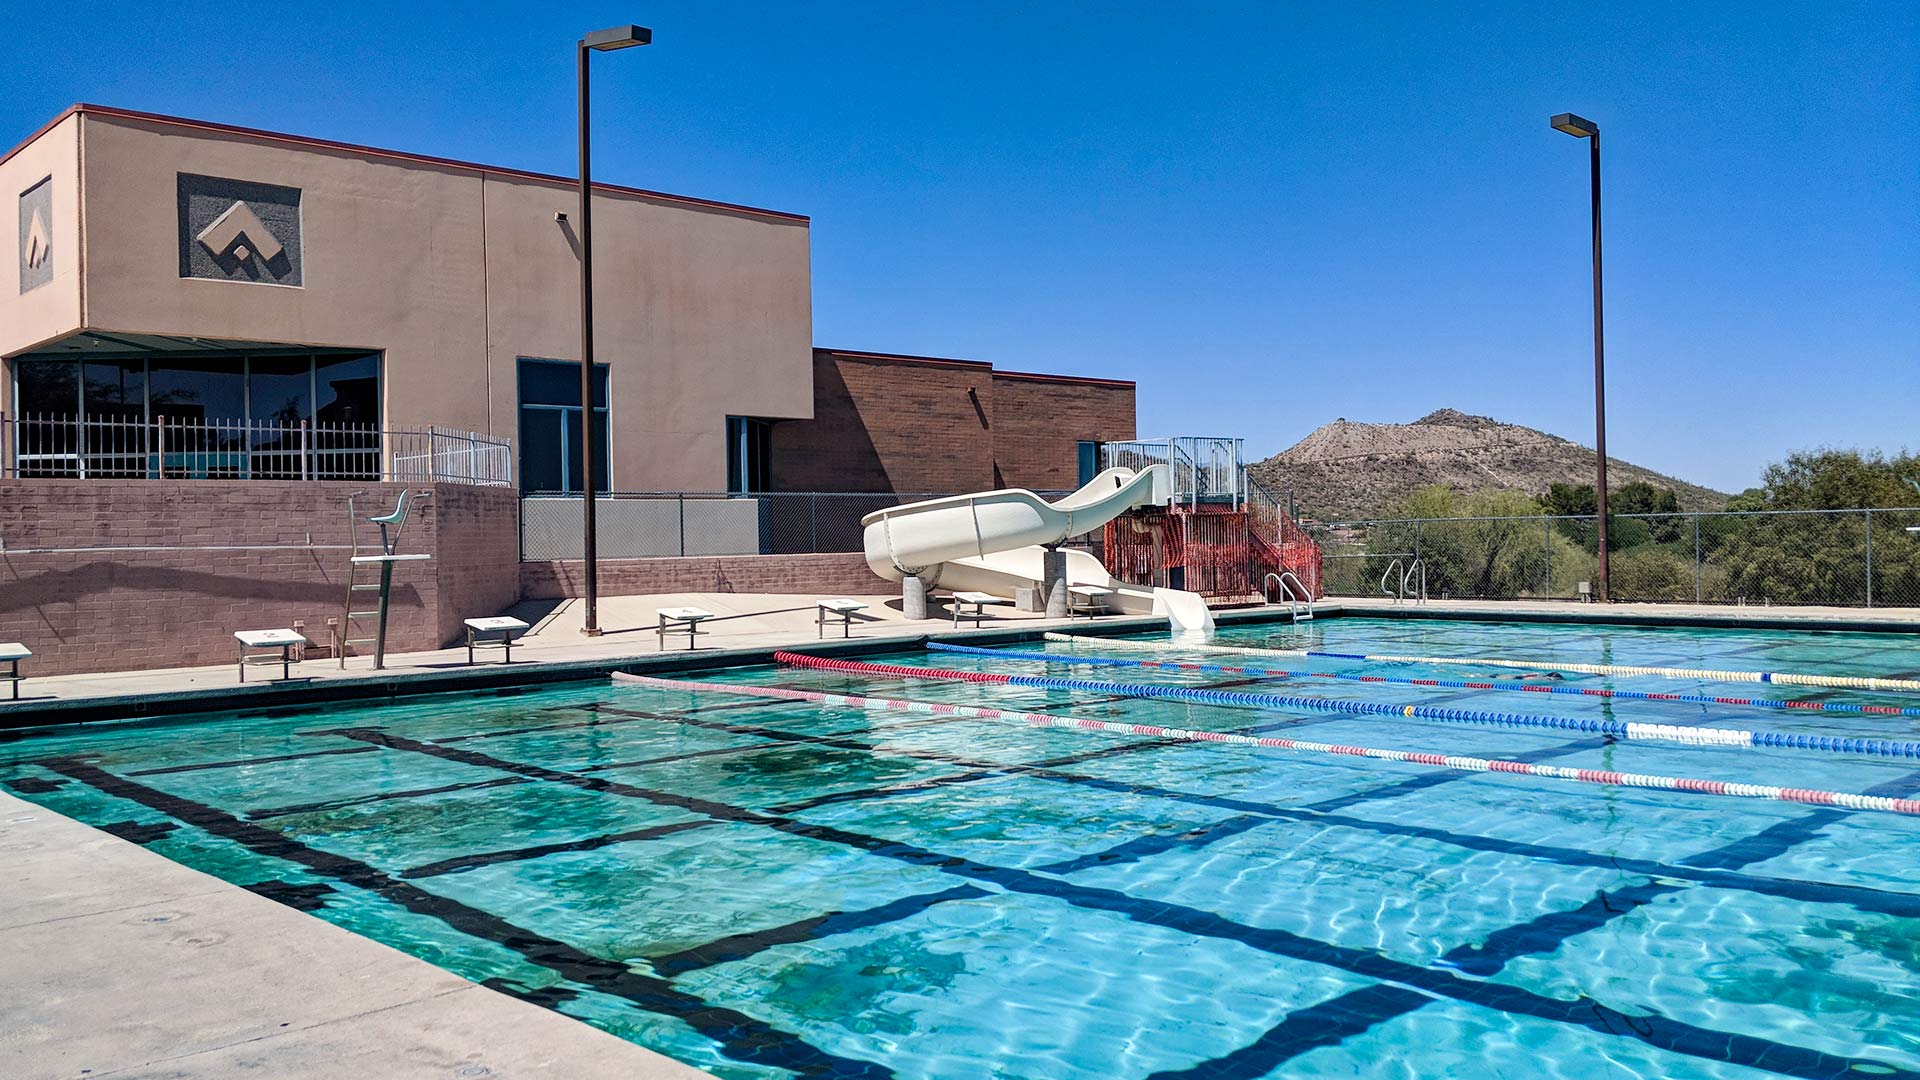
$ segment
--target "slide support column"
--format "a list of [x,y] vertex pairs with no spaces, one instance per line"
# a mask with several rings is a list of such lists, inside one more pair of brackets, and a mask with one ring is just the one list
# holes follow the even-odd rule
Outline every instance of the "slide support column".
[[1055,546],[1047,546],[1045,550],[1043,562],[1044,587],[1046,598],[1046,616],[1051,619],[1066,618],[1069,612],[1069,602],[1065,552]]
[[909,574],[902,578],[903,598],[903,613],[906,618],[912,620],[923,620],[927,618],[927,602],[925,582],[919,575]]

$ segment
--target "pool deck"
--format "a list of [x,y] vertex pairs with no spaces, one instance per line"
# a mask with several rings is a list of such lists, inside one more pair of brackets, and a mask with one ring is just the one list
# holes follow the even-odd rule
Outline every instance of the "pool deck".
[[[520,605],[513,611],[534,628],[514,646],[512,666],[504,664],[499,649],[481,649],[470,667],[465,646],[428,652],[389,653],[385,669],[374,672],[370,656],[350,657],[345,667],[326,657],[294,665],[292,680],[280,681],[278,665],[254,667],[241,685],[234,665],[34,677],[31,659],[23,665],[20,701],[0,700],[0,727],[162,712],[190,702],[199,711],[301,699],[312,701],[410,691],[456,690],[480,684],[583,677],[628,665],[747,663],[758,653],[794,646],[873,647],[889,643],[912,646],[928,635],[975,631],[985,634],[1069,626],[1087,628],[1089,619],[1052,620],[1002,604],[987,606],[987,618],[975,626],[970,618],[956,628],[943,599],[929,609],[937,617],[913,621],[902,615],[898,596],[851,597],[866,602],[845,639],[837,626],[819,638],[813,596],[719,593],[603,598],[598,606],[602,637],[582,636],[583,606],[577,601]],[[689,605],[713,612],[690,655],[684,635],[668,637],[663,647],[656,634],[656,609]],[[1136,624],[1139,617],[1109,616],[1091,622]]]
[[482,987],[427,963],[22,800],[0,792],[0,860],[8,885],[0,891],[0,1075],[10,1080],[139,1078],[183,1080],[269,1075],[280,1080],[414,1080],[621,1077],[637,1080],[699,1080],[709,1075],[546,1008]]

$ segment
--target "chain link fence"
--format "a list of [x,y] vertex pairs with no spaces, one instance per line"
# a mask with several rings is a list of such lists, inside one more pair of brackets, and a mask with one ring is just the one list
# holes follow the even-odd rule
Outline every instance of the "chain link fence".
[[[1920,606],[1920,508],[1733,512],[1609,516],[1609,593],[1615,601],[1769,605]],[[1334,596],[1417,595],[1423,578],[1428,597],[1475,599],[1580,599],[1598,576],[1596,517],[1538,516],[1517,517],[1378,520],[1315,524],[1309,530],[1322,544],[1327,593]]]
[[[903,503],[946,497],[946,493],[802,493],[613,493],[597,497],[597,554],[602,559],[732,555],[766,555],[859,552],[863,550],[862,516]],[[582,558],[583,512],[580,494],[536,493],[521,499],[521,551],[524,562]],[[1068,546],[1098,546],[1099,536],[1079,537]],[[1055,499],[1067,492],[1037,492],[1042,498]]]

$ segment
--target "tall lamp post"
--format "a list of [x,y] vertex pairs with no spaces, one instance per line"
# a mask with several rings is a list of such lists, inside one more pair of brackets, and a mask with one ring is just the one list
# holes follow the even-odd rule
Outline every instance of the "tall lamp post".
[[589,87],[590,53],[647,45],[652,40],[649,28],[626,24],[589,33],[577,42],[579,175],[578,200],[581,283],[581,362],[584,609],[583,635],[601,636],[597,618],[597,543],[594,423],[594,373],[590,175],[590,100]]
[[1600,603],[1609,601],[1609,559],[1607,537],[1606,423],[1605,416],[1602,276],[1600,131],[1596,123],[1570,113],[1551,116],[1552,128],[1573,136],[1589,140],[1591,186],[1592,272],[1595,410],[1596,420],[1596,493],[1598,569],[1597,594]]

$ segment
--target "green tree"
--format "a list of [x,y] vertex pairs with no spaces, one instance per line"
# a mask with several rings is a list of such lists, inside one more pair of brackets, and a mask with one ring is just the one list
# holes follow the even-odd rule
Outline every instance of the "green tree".
[[1723,581],[1724,599],[1779,603],[1859,604],[1867,601],[1868,545],[1872,547],[1872,587],[1875,603],[1920,603],[1920,547],[1904,527],[1920,523],[1920,514],[1883,512],[1868,514],[1839,512],[1914,506],[1920,499],[1909,483],[1920,479],[1920,457],[1904,452],[1891,457],[1876,452],[1825,448],[1796,453],[1764,470],[1762,486],[1735,497],[1729,508],[1750,511],[1836,511],[1832,513],[1757,514],[1714,520],[1701,537],[1708,561]]

